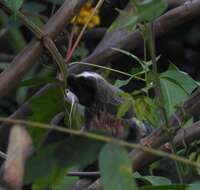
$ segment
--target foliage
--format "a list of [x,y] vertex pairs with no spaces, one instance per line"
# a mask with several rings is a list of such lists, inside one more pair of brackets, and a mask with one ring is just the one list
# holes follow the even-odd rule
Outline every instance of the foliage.
[[121,147],[115,144],[107,144],[101,151],[99,160],[100,164],[100,171],[102,176],[102,180],[105,188],[106,190],[110,190],[114,189],[119,190],[123,189],[132,190],[136,190],[138,189],[132,178],[132,168],[131,163],[125,150]]
[[19,9],[20,9],[21,5],[22,7],[23,1],[24,0],[15,0],[17,1],[9,0],[5,0],[6,5],[12,9],[16,11]]
[[[73,177],[66,175],[72,171],[81,171],[100,170],[104,190],[121,190],[125,189],[129,190],[191,190],[200,188],[200,183],[196,179],[200,174],[199,168],[195,168],[197,172],[194,179],[186,181],[182,184],[178,184],[177,175],[178,170],[185,178],[194,174],[191,169],[185,177],[180,168],[172,168],[173,176],[168,174],[168,162],[163,165],[167,167],[163,172],[159,166],[155,166],[158,171],[158,175],[151,172],[149,168],[143,168],[141,172],[132,171],[133,164],[130,158],[129,150],[121,146],[118,140],[109,139],[110,143],[105,143],[107,136],[101,141],[90,139],[84,132],[79,136],[54,132],[53,129],[48,130],[31,127],[28,130],[33,142],[36,151],[27,159],[24,180],[24,185],[29,185],[32,190],[49,189],[59,190],[65,189],[79,182],[80,177]],[[168,121],[177,108],[181,107],[183,102],[192,94],[200,84],[188,74],[171,63],[168,68],[160,71],[158,63],[163,55],[156,55],[152,48],[153,41],[149,25],[165,12],[167,8],[167,0],[146,0],[142,1],[134,0],[129,1],[131,8],[128,10],[117,10],[121,18],[112,22],[107,30],[110,34],[116,30],[124,29],[129,32],[138,29],[143,37],[145,42],[145,54],[144,58],[138,57],[131,52],[117,48],[111,48],[120,54],[124,60],[128,59],[132,63],[134,68],[127,73],[119,71],[118,73],[125,74],[125,78],[117,78],[112,81],[115,87],[128,89],[128,92],[119,95],[126,100],[117,111],[116,118],[121,119],[132,106],[135,112],[136,118],[154,128],[158,128]],[[31,113],[26,120],[42,123],[51,124],[58,115],[63,111],[65,117],[56,124],[69,129],[79,130],[84,124],[83,116],[84,109],[65,101],[65,91],[61,74],[48,66],[49,62],[53,62],[49,57],[48,53],[44,53],[41,59],[38,63],[23,79],[18,86],[16,92],[13,96],[20,106],[24,101],[28,101],[24,105],[31,109]],[[50,15],[54,13],[56,9],[62,5],[64,0],[29,1],[17,0],[5,0],[5,5],[15,13],[14,17],[10,18],[0,10],[0,25],[8,30],[6,44],[13,54],[17,53],[24,48],[29,38],[29,33],[25,35],[26,31],[18,21],[15,14],[19,11],[25,13],[29,20],[33,22],[38,26],[42,26]],[[77,24],[82,28],[87,22],[87,20],[94,8],[91,1],[82,8],[77,19],[73,18],[65,30],[67,38],[63,40],[62,35],[55,40],[60,51],[64,51],[63,56],[67,57],[74,39],[79,37],[80,27],[78,32],[73,33],[73,24]],[[89,47],[88,42],[83,39],[73,54],[72,60],[83,60],[93,49]],[[184,148],[185,156],[195,163],[200,163],[200,157],[198,148],[192,146]],[[87,28],[93,29],[97,26],[101,26],[101,8],[89,23]],[[105,72],[100,65],[99,67],[103,75],[112,78],[112,72],[117,70],[107,67]],[[38,95],[32,96],[32,94],[44,85],[48,86],[46,90]],[[186,127],[193,122],[194,118],[190,118],[188,124],[182,123],[179,125]],[[141,84],[137,89],[129,88],[135,82]],[[162,109],[166,112],[167,118],[163,118]],[[181,155],[181,153],[174,150],[174,154]],[[92,48],[96,42],[91,40]],[[0,62],[1,70],[5,69]],[[51,125],[54,129],[58,126]],[[65,46],[69,41],[69,47]],[[110,3],[108,0],[103,3]],[[123,63],[120,68],[123,69]]]
[[57,186],[65,179],[67,171],[71,168],[78,168],[84,166],[93,162],[98,157],[98,153],[102,147],[103,143],[96,141],[89,140],[84,138],[76,137],[71,137],[67,139],[55,144],[49,145],[47,147],[39,149],[37,152],[37,154],[30,157],[27,164],[25,178],[25,184],[30,184],[28,183],[34,182],[35,189],[42,189],[47,186],[49,187],[53,186]]
[[197,84],[188,74],[178,70],[167,70],[167,71],[161,74],[160,77],[161,86],[165,104],[165,106],[169,117],[175,110],[175,106],[178,106],[178,103],[180,103],[184,101],[194,90],[198,85]]
[[132,9],[129,12],[119,11],[124,17],[124,19],[118,20],[120,21],[114,23],[110,28],[110,32],[111,31],[120,26],[120,27],[124,27],[130,29],[128,30],[132,30],[134,29],[136,24],[143,22],[149,22],[157,18],[158,17],[166,10],[167,6],[167,1],[165,0],[149,0],[142,2],[138,3],[137,1],[133,0],[131,0],[131,2],[135,8],[136,9]]

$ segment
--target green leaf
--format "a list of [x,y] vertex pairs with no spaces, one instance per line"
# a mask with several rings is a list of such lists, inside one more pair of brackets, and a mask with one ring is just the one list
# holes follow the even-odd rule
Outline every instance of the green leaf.
[[52,190],[61,190],[65,189],[73,184],[79,180],[79,178],[78,177],[64,176],[60,181],[60,182],[53,187]]
[[144,22],[142,21],[149,22],[155,19],[161,15],[166,9],[168,4],[166,0],[145,0],[144,2],[140,3],[139,4],[137,8],[138,12],[138,16],[139,22]]
[[120,88],[127,85],[131,80],[133,78],[131,77],[126,80],[121,80],[117,79],[115,82],[114,86],[118,87],[119,88]]
[[106,190],[136,190],[138,189],[132,177],[132,166],[127,153],[124,148],[116,144],[111,143],[106,145],[105,146],[101,151],[99,158],[100,171],[101,173],[103,185],[105,189]]
[[172,184],[171,180],[165,177],[159,176],[144,176],[140,175],[137,171],[134,175],[134,178],[137,179],[144,180],[142,181],[147,182],[154,186],[168,185]]
[[127,101],[121,105],[120,106],[117,113],[117,118],[120,119],[121,118],[126,114],[130,107],[131,106],[129,101]]
[[24,184],[26,184],[34,182],[40,179],[42,180],[46,180],[49,178],[53,179],[52,178],[51,176],[55,174],[52,173],[59,173],[55,172],[58,168],[59,169],[56,165],[56,159],[54,158],[54,154],[56,147],[55,143],[54,145],[49,145],[48,147],[40,149],[37,152],[37,154],[33,155],[32,156],[28,158],[25,170],[25,175]]
[[[158,17],[166,10],[167,6],[167,1],[165,0],[147,0],[140,3],[136,3],[132,1],[132,4],[130,4],[129,8],[124,11],[119,11],[120,15],[120,18],[115,21],[111,26],[108,31],[112,31],[120,28],[124,28],[128,30],[126,31],[132,31],[136,28],[136,24],[139,22],[144,22],[151,21],[157,18]],[[136,12],[135,10],[136,8]]]
[[[196,162],[199,164],[200,164],[200,154],[198,154]],[[198,167],[197,170],[199,176],[200,174],[200,169]]]
[[166,78],[164,79],[170,80],[178,85],[180,85],[178,86],[182,88],[189,94],[193,93],[192,92],[198,85],[196,81],[186,73],[182,71],[178,70],[169,70],[165,72],[160,75],[161,78]]
[[196,190],[200,189],[200,182],[196,182],[190,185],[189,186],[187,189],[188,190]]
[[131,96],[127,93],[123,93],[119,95],[121,96],[125,99],[124,103],[119,106],[117,114],[117,118],[119,119],[123,117],[127,112],[133,104],[133,100]]
[[64,140],[58,143],[49,145],[46,147],[41,148],[33,155],[27,160],[24,184],[34,183],[35,189],[45,189],[53,186],[55,187],[61,183],[61,179],[66,176],[67,172],[70,168],[75,167],[80,168],[92,163],[92,162],[96,160],[101,149],[104,144],[103,142],[93,140],[84,138],[79,136],[75,136],[69,137],[66,136],[66,140]]
[[55,77],[44,76],[42,77],[35,77],[30,79],[24,80],[20,82],[19,87],[30,86],[34,86],[43,85],[49,83],[59,83],[59,80],[57,79],[55,79]]
[[171,62],[170,63],[170,64],[168,68],[168,70],[173,70],[178,71],[179,70],[177,66]]
[[160,79],[161,89],[164,99],[165,105],[166,110],[167,108],[168,116],[170,116],[175,110],[175,106],[184,101],[192,92],[198,85],[197,85],[196,81],[191,78],[188,74],[181,71],[173,70],[168,70],[160,75]]
[[19,10],[22,5],[24,0],[5,0],[5,2],[6,6],[7,6],[11,9],[15,11]]
[[116,10],[118,11],[120,16],[112,23],[108,30],[108,32],[113,32],[119,29],[123,29],[122,28],[128,31],[132,31],[134,30],[138,20],[138,18],[136,14],[133,6],[132,5],[128,5],[130,6],[125,10]]
[[146,180],[154,186],[164,185],[168,185],[172,184],[170,179],[166,178],[167,177],[157,176],[144,176],[143,180],[144,178]]
[[[18,26],[21,25],[17,21],[14,15],[9,16],[2,11],[4,10],[0,10],[0,27],[1,29],[5,28],[7,31],[5,36],[6,42],[7,40],[7,45],[11,51],[15,54],[19,53],[26,45],[27,44],[25,39],[24,35],[23,35],[21,30],[19,30]],[[9,66],[9,64],[6,65]]]
[[36,97],[31,98],[29,102],[31,106],[32,112],[31,118],[30,116],[29,118],[30,120],[38,122],[49,123],[54,115],[57,113],[64,111],[64,99],[63,94],[60,88],[56,87],[53,87],[47,90],[42,96]]
[[181,88],[176,84],[170,81],[163,78],[160,81],[161,86],[161,90],[163,95],[165,105],[164,105],[167,112],[168,117],[172,115],[170,114],[173,114],[175,110],[175,106],[182,102],[183,101],[188,97],[188,94]]
[[30,13],[31,13],[35,14],[40,13],[46,10],[47,7],[42,3],[32,2],[28,2],[24,3],[24,5],[22,6],[22,10],[24,10]]
[[[41,96],[31,98],[29,101],[30,107],[31,105],[32,114],[29,118],[29,120],[37,122],[45,123],[49,123],[57,113],[64,111],[65,111],[64,102],[64,98],[61,89],[57,87],[52,87]],[[33,141],[34,145],[38,146],[45,135],[47,131],[43,129],[34,128],[30,128],[29,131],[33,139]]]
[[135,99],[135,104],[134,109],[136,113],[136,115],[139,120],[143,120],[148,122],[149,123],[153,126],[157,127],[159,124],[160,120],[159,113],[159,109],[155,102],[155,101],[148,97],[144,96],[141,96]]

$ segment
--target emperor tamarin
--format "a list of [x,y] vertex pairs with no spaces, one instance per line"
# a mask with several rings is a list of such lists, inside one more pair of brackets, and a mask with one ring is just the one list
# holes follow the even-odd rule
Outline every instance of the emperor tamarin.
[[87,130],[98,129],[118,138],[128,138],[136,142],[138,142],[140,138],[146,135],[150,132],[149,127],[144,123],[137,120],[132,106],[129,107],[128,111],[124,114],[122,118],[117,118],[116,116],[120,106],[127,101],[125,97],[121,94],[125,93],[120,89],[112,85],[108,82],[100,75],[96,73],[92,72],[84,72],[77,75],[69,75],[67,80],[70,91],[75,95],[80,104],[85,106],[85,118],[86,122],[85,127]]

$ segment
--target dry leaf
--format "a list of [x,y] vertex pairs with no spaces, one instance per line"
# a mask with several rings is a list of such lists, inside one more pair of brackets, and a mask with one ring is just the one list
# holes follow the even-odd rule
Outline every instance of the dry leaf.
[[23,181],[24,169],[26,159],[30,154],[33,150],[32,143],[31,139],[28,133],[24,127],[19,125],[14,125],[16,126],[13,126],[10,133],[9,142],[7,150],[7,158],[3,166],[3,172],[2,177],[3,181],[6,185],[12,189],[16,190],[20,190],[22,186]]

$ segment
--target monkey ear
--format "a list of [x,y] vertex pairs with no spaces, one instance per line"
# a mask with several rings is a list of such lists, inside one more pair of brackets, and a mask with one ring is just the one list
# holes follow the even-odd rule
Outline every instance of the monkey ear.
[[80,104],[87,106],[91,106],[95,101],[96,96],[97,88],[96,80],[93,78],[87,77],[89,78],[82,77],[82,76],[70,75],[67,80],[69,88],[74,94],[78,97]]

